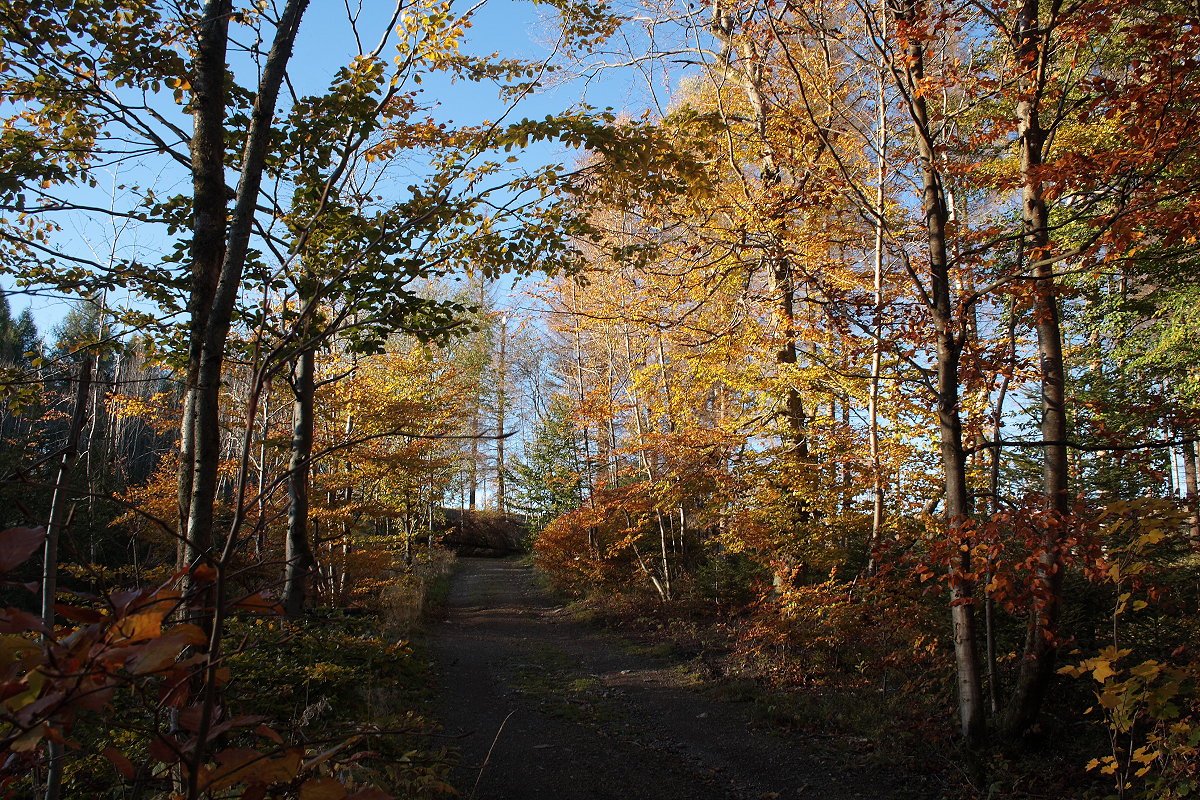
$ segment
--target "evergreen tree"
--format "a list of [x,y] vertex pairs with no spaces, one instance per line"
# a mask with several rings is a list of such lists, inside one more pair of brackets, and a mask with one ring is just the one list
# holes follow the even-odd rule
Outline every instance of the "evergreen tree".
[[571,416],[569,400],[560,396],[551,401],[546,417],[538,428],[533,439],[524,449],[524,459],[513,459],[509,468],[510,482],[509,505],[515,510],[527,515],[530,528],[536,535],[554,518],[577,508],[582,504],[583,486],[581,479],[577,429]]

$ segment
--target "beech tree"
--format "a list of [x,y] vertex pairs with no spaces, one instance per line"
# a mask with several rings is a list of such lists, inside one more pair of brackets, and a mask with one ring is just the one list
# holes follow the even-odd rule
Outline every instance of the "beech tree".
[[[1099,496],[1072,482],[1091,451],[1160,452],[1161,456],[1103,456],[1154,484],[1150,463],[1166,464],[1166,448],[1182,448],[1178,496],[1194,498],[1195,465],[1184,408],[1151,399],[1168,390],[1146,385],[1135,394],[1161,410],[1151,424],[1163,434],[1159,443],[1094,427],[1071,429],[1103,407],[1106,334],[1091,326],[1086,350],[1097,386],[1086,404],[1071,405],[1070,348],[1082,345],[1071,300],[1080,278],[1120,289],[1133,329],[1161,342],[1131,306],[1159,288],[1144,278],[1098,279],[1119,264],[1150,263],[1152,252],[1185,245],[1163,216],[1167,209],[1190,221],[1193,189],[1180,154],[1192,133],[1177,125],[1190,111],[1193,61],[1175,47],[1191,37],[1184,8],[1132,9],[1120,3],[1084,8],[1042,3],[961,8],[932,1],[873,6],[834,2],[803,6],[735,2],[673,8],[638,18],[647,53],[594,54],[588,68],[602,70],[628,58],[649,72],[686,56],[699,73],[658,123],[708,168],[703,193],[670,199],[604,190],[600,195],[623,215],[602,225],[627,255],[639,254],[634,272],[594,256],[597,290],[559,290],[551,306],[609,346],[588,353],[577,333],[579,416],[604,431],[630,426],[633,452],[650,453],[648,420],[662,419],[667,433],[679,428],[671,338],[691,323],[649,300],[616,306],[614,299],[671,291],[713,306],[721,277],[739,268],[750,274],[725,330],[743,332],[753,320],[777,329],[761,355],[775,357],[781,416],[803,424],[803,449],[793,428],[791,451],[808,450],[810,463],[780,470],[812,497],[839,497],[842,512],[862,508],[863,479],[871,475],[870,563],[891,544],[881,537],[884,452],[898,458],[888,478],[926,494],[935,479],[941,486],[923,509],[939,516],[942,539],[922,546],[945,569],[964,739],[979,747],[987,734],[986,684],[997,729],[1008,739],[1023,736],[1033,725],[1060,656],[1064,576],[1079,563]],[[629,512],[655,506],[670,484],[655,453],[641,494],[610,495]],[[1007,671],[995,658],[998,605],[1022,620],[1023,640]],[[547,553],[596,528],[596,515],[579,510],[548,529]],[[826,502],[792,538],[814,543],[850,521]],[[1035,435],[1015,436],[1014,398],[1035,404]],[[898,498],[889,513],[898,532],[921,515]],[[1117,163],[1118,140],[1138,152],[1145,170]],[[768,374],[761,357],[748,359],[721,383],[745,382],[749,363]],[[781,536],[759,552],[788,566]],[[1156,125],[1136,127],[1134,108],[1155,110]],[[856,436],[870,460],[843,456]],[[934,473],[923,457],[934,444],[940,466]],[[854,398],[865,398],[866,418],[855,419]],[[1001,683],[1011,678],[1008,701],[1000,708]],[[774,518],[766,527],[778,533],[790,526]],[[985,608],[986,631],[977,630],[979,606]],[[755,303],[774,295],[776,310]]]

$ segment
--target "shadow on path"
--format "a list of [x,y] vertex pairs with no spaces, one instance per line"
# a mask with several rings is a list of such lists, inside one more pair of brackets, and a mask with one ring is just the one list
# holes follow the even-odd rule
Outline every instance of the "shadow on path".
[[465,797],[486,800],[705,800],[709,798],[800,798],[885,800],[910,796],[899,777],[882,776],[878,767],[859,769],[853,754],[835,758],[806,744],[804,736],[788,736],[750,728],[748,705],[710,699],[686,687],[681,673],[665,661],[624,651],[603,635],[576,622],[536,588],[531,569],[509,560],[462,559],[454,578],[443,620],[431,627],[431,641],[440,669],[439,718],[462,752],[452,780]]

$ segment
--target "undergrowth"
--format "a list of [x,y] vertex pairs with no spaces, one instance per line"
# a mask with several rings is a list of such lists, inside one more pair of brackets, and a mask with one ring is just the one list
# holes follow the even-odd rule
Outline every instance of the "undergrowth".
[[[274,739],[280,753],[302,751],[307,765],[322,764],[349,792],[375,787],[398,800],[423,800],[456,794],[447,781],[449,756],[424,710],[432,694],[429,656],[408,638],[430,604],[443,594],[452,557],[444,552],[418,558],[412,569],[385,580],[374,604],[346,609],[317,609],[292,622],[272,615],[241,614],[227,621],[226,681],[222,688],[221,709],[243,721],[214,740],[214,750],[264,746],[264,739]],[[157,772],[125,776],[129,784],[123,785],[104,749],[118,748],[133,763],[153,763],[154,732],[171,727],[163,710],[134,691],[118,692],[103,715],[81,718],[74,731],[75,750],[67,756],[63,794],[64,798],[125,798],[127,786],[159,786],[168,778]],[[269,796],[291,796],[286,780],[273,787]],[[307,779],[300,772],[292,783],[298,786]]]
[[[1085,755],[1097,747],[1097,731],[1079,723],[1077,714],[1046,715],[1038,732],[1020,749],[995,748],[973,753],[962,749],[954,722],[952,675],[944,668],[947,643],[941,633],[938,600],[915,593],[878,603],[845,601],[819,586],[741,606],[713,602],[698,593],[687,593],[667,604],[643,589],[594,594],[574,601],[570,606],[577,619],[603,627],[620,637],[629,651],[680,660],[699,690],[714,698],[750,704],[752,722],[767,729],[792,732],[833,757],[840,753],[849,768],[866,760],[884,769],[902,769],[931,790],[929,796],[955,800],[1031,800],[1048,797],[1099,800],[1107,795],[1102,784],[1084,769]],[[1071,708],[1082,711],[1086,696],[1064,696]],[[1060,698],[1077,688],[1068,683],[1059,683]]]

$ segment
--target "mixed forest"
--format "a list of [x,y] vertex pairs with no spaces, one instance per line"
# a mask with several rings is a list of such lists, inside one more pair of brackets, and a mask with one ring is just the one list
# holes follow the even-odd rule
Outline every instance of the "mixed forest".
[[[480,52],[473,42],[490,4],[199,0],[3,0],[0,20],[0,790],[6,796],[359,799],[450,795],[443,744],[420,712],[421,656],[410,631],[451,560],[439,541],[467,516],[519,521],[534,563],[556,591],[604,614],[688,639],[714,674],[794,696],[812,692],[885,715],[877,734],[951,752],[971,796],[1044,796],[1179,798],[1200,796],[1200,315],[1200,6],[1183,0],[754,0],[533,3],[550,53],[540,60]],[[550,86],[645,82],[646,112],[576,104],[546,115],[523,110]],[[41,331],[27,300],[51,297],[70,310]],[[496,98],[473,113],[441,106],[454,92]]]

